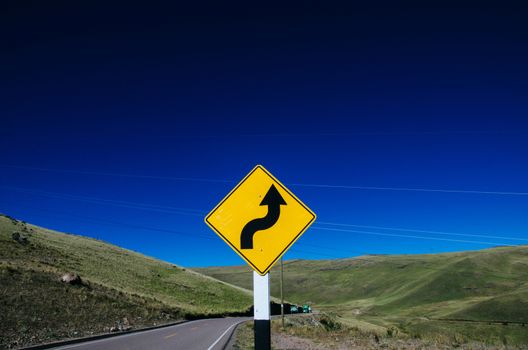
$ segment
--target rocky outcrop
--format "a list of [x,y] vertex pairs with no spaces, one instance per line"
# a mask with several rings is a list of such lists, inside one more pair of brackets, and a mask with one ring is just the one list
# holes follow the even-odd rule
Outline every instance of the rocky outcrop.
[[65,274],[60,278],[61,282],[66,283],[72,285],[83,285],[81,277],[77,274],[72,272],[70,272]]

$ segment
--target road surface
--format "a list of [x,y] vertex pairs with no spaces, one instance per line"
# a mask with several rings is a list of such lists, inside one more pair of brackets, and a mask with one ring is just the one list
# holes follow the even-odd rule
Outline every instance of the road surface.
[[237,324],[252,319],[248,317],[232,317],[228,318],[209,319],[192,321],[168,327],[117,336],[109,338],[62,346],[54,348],[56,350],[64,350],[68,349],[83,350],[175,350],[183,349],[188,350],[217,350],[222,349],[227,343]]

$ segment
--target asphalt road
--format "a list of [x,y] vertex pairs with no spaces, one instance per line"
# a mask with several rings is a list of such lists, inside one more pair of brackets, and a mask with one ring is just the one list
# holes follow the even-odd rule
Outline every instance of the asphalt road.
[[238,323],[253,319],[248,317],[233,317],[229,318],[209,319],[192,321],[168,327],[123,335],[81,343],[57,347],[53,349],[98,350],[177,350],[181,349],[190,350],[216,350],[223,349],[229,338]]

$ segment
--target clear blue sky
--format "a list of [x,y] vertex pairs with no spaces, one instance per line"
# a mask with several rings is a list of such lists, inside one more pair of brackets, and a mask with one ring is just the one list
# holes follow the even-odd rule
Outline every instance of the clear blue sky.
[[315,259],[386,253],[426,253],[480,249],[499,244],[528,244],[528,40],[527,10],[519,5],[474,3],[452,8],[445,3],[378,2],[375,7],[300,4],[283,7],[214,4],[191,8],[178,5],[62,2],[25,4],[15,1],[2,3],[0,26],[4,35],[0,53],[0,151],[0,212],[46,227],[93,237],[185,266],[242,264],[242,260],[204,224],[203,218],[255,164],[262,164],[318,214],[318,219],[285,257]]

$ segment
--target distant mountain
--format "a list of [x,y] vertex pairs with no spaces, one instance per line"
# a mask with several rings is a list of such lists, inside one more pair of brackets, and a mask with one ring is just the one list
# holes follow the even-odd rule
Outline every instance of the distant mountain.
[[[315,309],[335,313],[344,322],[350,325],[381,331],[398,332],[415,337],[446,337],[506,344],[528,344],[528,246],[500,247],[478,251],[429,255],[363,256],[356,258],[332,260],[296,260],[284,262],[284,296],[290,301],[300,303],[310,302]],[[202,273],[245,288],[251,288],[251,280],[247,277],[251,271],[245,266],[194,269]],[[279,272],[276,265],[271,273],[271,294],[279,296]]]
[[[98,240],[52,231],[22,222],[0,214],[0,348],[10,348],[62,339],[150,325],[203,316],[214,316],[242,312],[252,305],[252,297],[250,292],[178,266],[154,259]],[[62,277],[70,282],[61,282]]]

